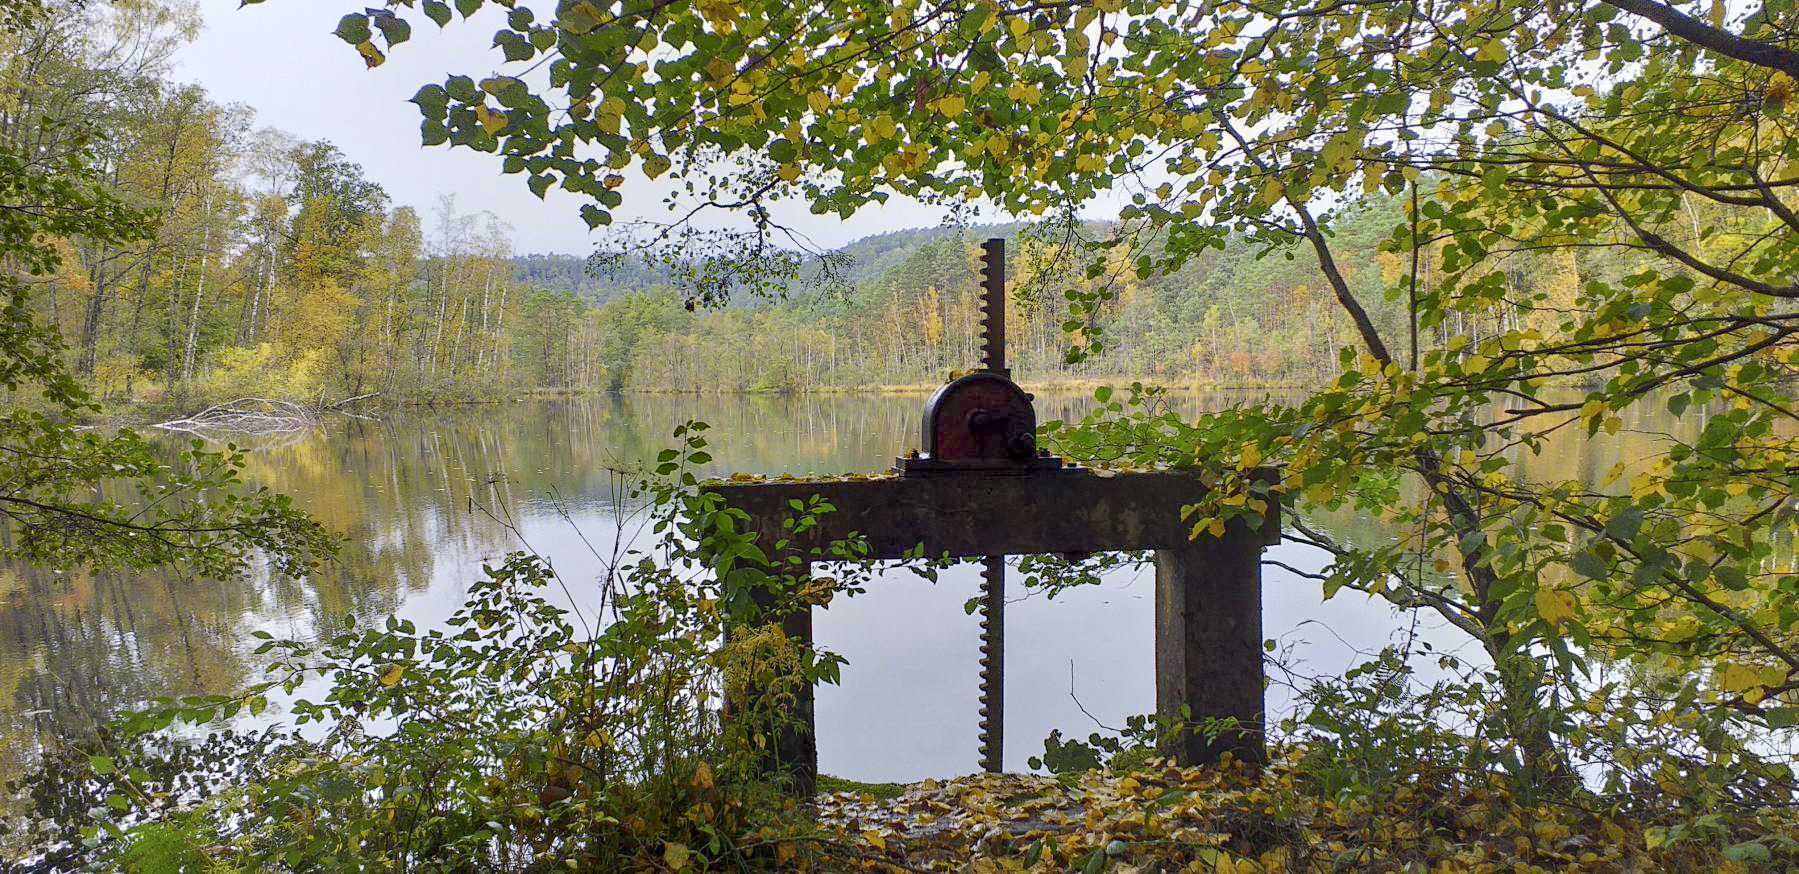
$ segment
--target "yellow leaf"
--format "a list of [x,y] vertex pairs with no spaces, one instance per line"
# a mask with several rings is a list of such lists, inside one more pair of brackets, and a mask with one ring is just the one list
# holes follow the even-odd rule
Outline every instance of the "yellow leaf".
[[797,179],[801,174],[801,168],[796,164],[785,164],[778,168],[777,175],[785,181],[791,182]]
[[356,46],[358,51],[363,57],[368,68],[379,67],[385,60],[385,55],[370,41],[364,41]]
[[966,100],[961,95],[948,95],[937,102],[936,108],[945,118],[953,118],[963,112],[966,107]]
[[506,113],[494,111],[483,105],[475,108],[477,119],[484,129],[490,134],[495,134],[506,126]]
[[1256,199],[1258,204],[1265,206],[1272,206],[1282,198],[1285,188],[1283,183],[1278,178],[1270,177],[1264,181]]
[[711,790],[715,785],[715,775],[709,764],[705,762],[700,762],[697,767],[694,775],[690,782],[691,787],[698,791],[704,791]]
[[880,851],[885,851],[887,846],[885,838],[877,832],[873,830],[865,830],[862,835],[865,841]]
[[826,113],[830,105],[830,98],[822,92],[814,92],[807,97],[808,104],[814,113],[821,115]]
[[985,89],[991,80],[991,74],[985,71],[976,74],[970,81],[970,89],[971,93],[978,93]]
[[404,672],[403,666],[396,665],[383,674],[380,679],[380,684],[385,687],[391,687],[397,684],[403,678]]
[[1737,693],[1759,684],[1760,676],[1760,670],[1736,663],[1730,663],[1722,670],[1716,673],[1715,678],[1719,689],[1726,693]]
[[663,861],[671,870],[680,871],[687,866],[691,852],[685,845],[664,840]]
[[1535,605],[1540,616],[1552,626],[1557,626],[1574,616],[1576,605],[1573,595],[1547,588],[1539,588],[1534,597]]

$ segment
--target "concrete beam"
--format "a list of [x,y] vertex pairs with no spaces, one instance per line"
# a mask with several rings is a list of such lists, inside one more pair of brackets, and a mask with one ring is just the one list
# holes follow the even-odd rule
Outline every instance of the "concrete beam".
[[[788,501],[820,496],[837,508],[795,545],[803,549],[822,546],[855,533],[865,536],[875,559],[901,559],[923,544],[929,556],[971,557],[998,554],[1035,554],[1184,548],[1190,541],[1191,525],[1181,520],[1181,508],[1202,499],[1207,490],[1197,471],[1134,472],[1103,476],[1087,469],[1014,475],[976,474],[797,481],[714,482],[702,486],[748,514],[765,550],[782,537],[781,521],[794,515]],[[1241,531],[1240,535],[1270,543],[1278,537],[1277,515],[1272,509],[1260,532]]]

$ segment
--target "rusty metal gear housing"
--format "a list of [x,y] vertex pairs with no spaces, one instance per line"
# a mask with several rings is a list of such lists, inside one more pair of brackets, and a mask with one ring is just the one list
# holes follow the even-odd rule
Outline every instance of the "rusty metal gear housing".
[[1031,397],[1005,375],[983,370],[956,379],[940,387],[927,402],[923,414],[920,451],[916,456],[899,459],[898,470],[904,474],[981,471],[1022,473],[1062,468],[1061,460],[1039,450],[1036,444],[1036,419]]

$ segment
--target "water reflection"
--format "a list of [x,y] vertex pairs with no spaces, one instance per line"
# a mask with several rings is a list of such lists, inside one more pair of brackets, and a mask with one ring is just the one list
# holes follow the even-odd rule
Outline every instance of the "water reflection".
[[[258,576],[231,582],[203,582],[172,574],[54,574],[20,566],[0,566],[0,773],[14,773],[44,738],[79,729],[151,696],[225,692],[257,669],[243,642],[252,629],[305,637],[348,614],[375,621],[393,612],[422,624],[439,622],[457,606],[480,564],[518,547],[521,539],[553,559],[579,604],[586,596],[616,527],[617,484],[608,469],[640,465],[669,443],[671,428],[690,417],[710,421],[714,472],[827,473],[882,470],[915,439],[921,396],[765,397],[630,396],[408,412],[373,421],[346,419],[303,439],[252,447],[247,478],[286,493],[347,542],[340,560],[304,581]],[[895,572],[863,596],[839,601],[816,619],[818,641],[849,658],[843,684],[819,695],[821,767],[859,779],[905,779],[975,770],[977,627],[962,607],[979,585],[970,566],[947,574],[935,585]],[[1008,616],[1007,766],[1020,769],[1052,727],[1079,734],[1153,707],[1152,574],[1145,568],[1057,598],[1021,597]],[[1265,629],[1317,673],[1335,673],[1400,630],[1401,621],[1384,603],[1346,594],[1322,603],[1316,584],[1272,567],[1266,573]],[[1600,443],[1559,436],[1543,454],[1519,458],[1530,479],[1602,479],[1616,463],[1653,453],[1658,432],[1697,427],[1696,412],[1678,424],[1653,403],[1639,407],[1618,437]],[[1092,405],[1086,396],[1044,396],[1038,400],[1040,418],[1078,418]],[[1349,540],[1387,536],[1375,520],[1345,515],[1322,523]],[[1284,544],[1273,555],[1302,570],[1318,569],[1322,555]],[[1243,396],[1216,395],[1180,399],[1186,413],[1222,406]],[[1428,625],[1422,630],[1446,647],[1463,643],[1452,632]],[[1277,711],[1289,699],[1277,686],[1269,703]]]

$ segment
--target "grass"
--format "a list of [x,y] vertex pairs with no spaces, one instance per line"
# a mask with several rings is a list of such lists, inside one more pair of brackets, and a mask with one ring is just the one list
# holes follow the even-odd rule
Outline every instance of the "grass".
[[873,783],[856,781],[829,775],[820,774],[817,779],[817,791],[821,793],[847,792],[862,795],[871,795],[878,800],[889,800],[897,797],[905,792],[907,785],[898,783]]

